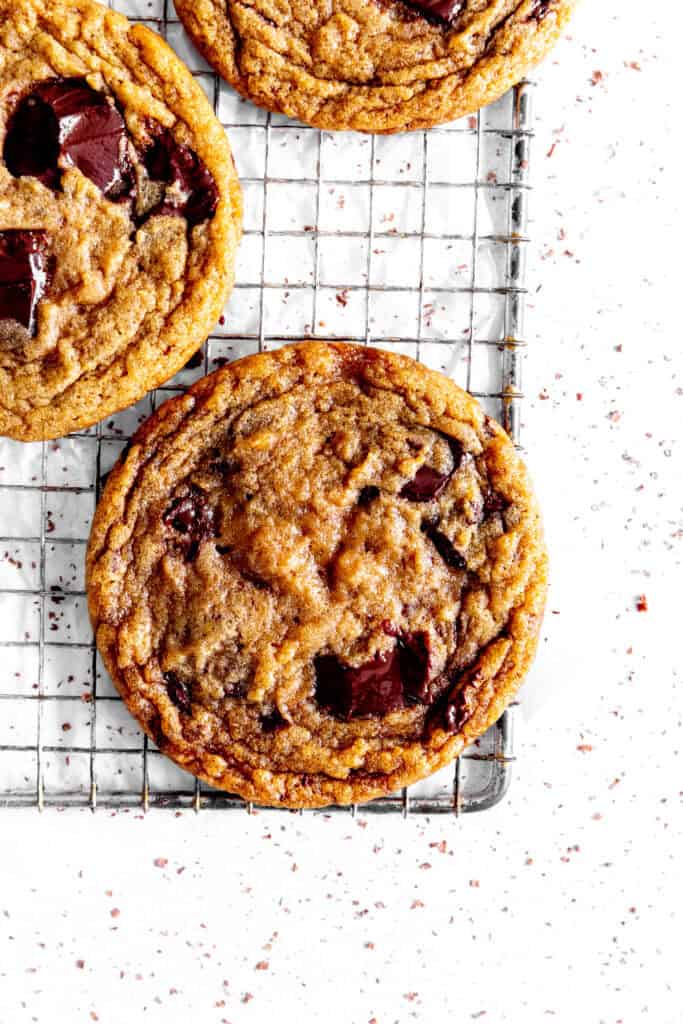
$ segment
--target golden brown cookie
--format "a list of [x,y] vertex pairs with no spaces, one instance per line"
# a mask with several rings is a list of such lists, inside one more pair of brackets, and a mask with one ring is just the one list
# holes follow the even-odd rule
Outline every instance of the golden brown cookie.
[[550,51],[570,16],[574,0],[382,0],[175,0],[176,10],[197,47],[226,80],[255,103],[321,128],[385,133],[426,128],[465,115],[500,97]]
[[239,186],[226,137],[199,85],[159,36],[90,0],[0,0],[0,434],[23,440],[52,438],[89,425],[132,403],[178,371],[203,342],[222,309],[233,280],[234,259],[241,229],[241,202]]
[[87,556],[89,604],[99,652],[129,708],[163,752],[212,785],[265,804],[300,807],[369,800],[426,776],[448,763],[495,721],[515,694],[535,653],[546,593],[546,556],[539,514],[526,471],[506,433],[455,383],[407,358],[356,345],[304,343],[240,360],[199,381],[187,394],[166,403],[144,424],[110,476],[96,513]]

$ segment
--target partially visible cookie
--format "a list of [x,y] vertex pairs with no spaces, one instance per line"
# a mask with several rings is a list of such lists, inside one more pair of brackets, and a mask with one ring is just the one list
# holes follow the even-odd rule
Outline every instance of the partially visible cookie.
[[132,403],[179,370],[204,341],[220,313],[232,285],[235,254],[241,231],[241,196],[228,141],[205,96],[183,64],[158,35],[89,0],[0,0],[0,433],[21,440],[50,439],[89,425]]
[[320,128],[385,133],[425,128],[461,117],[500,97],[543,57],[556,42],[571,13],[575,0],[392,0],[233,0],[175,0],[176,10],[199,50],[230,84],[253,102]]
[[535,653],[546,593],[546,555],[539,514],[526,471],[505,432],[450,380],[404,357],[360,346],[306,343],[240,360],[203,379],[183,396],[168,402],[142,427],[110,476],[95,516],[87,556],[89,606],[99,651],[130,710],[165,754],[210,784],[265,804],[302,807],[367,800],[396,790],[446,765],[492,724],[514,696]]

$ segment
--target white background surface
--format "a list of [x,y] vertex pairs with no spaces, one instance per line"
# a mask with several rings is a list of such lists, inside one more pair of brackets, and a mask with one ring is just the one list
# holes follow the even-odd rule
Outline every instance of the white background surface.
[[[5,813],[0,828],[0,1022],[216,1021],[324,1020],[330,1024],[458,1021],[581,1024],[679,1023],[683,1018],[681,971],[681,729],[680,670],[682,364],[680,330],[680,199],[678,151],[680,120],[674,62],[682,22],[678,4],[608,3],[583,4],[565,40],[540,74],[530,270],[529,340],[525,437],[546,517],[553,562],[553,582],[544,640],[534,671],[532,714],[517,736],[519,760],[508,801],[492,812],[459,820],[331,819],[283,815],[175,814]],[[635,610],[639,594],[646,594],[648,611]]]

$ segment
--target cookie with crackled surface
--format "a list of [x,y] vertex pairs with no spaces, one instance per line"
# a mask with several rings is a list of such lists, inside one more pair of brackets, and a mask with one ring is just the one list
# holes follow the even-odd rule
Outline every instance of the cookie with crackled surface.
[[90,425],[132,403],[177,372],[203,343],[228,297],[241,227],[241,195],[227,139],[205,96],[183,64],[158,35],[89,0],[0,0],[0,433],[21,440],[50,439]]
[[535,653],[546,593],[546,554],[538,510],[524,466],[505,432],[455,383],[407,358],[360,346],[310,342],[244,358],[217,371],[159,409],[139,431],[111,474],[96,513],[87,555],[88,604],[100,653],[127,706],[164,753],[209,784],[270,806],[309,807],[368,800],[394,791],[448,764],[491,725],[514,696]]
[[175,0],[176,10],[199,50],[232,86],[257,104],[321,128],[385,133],[426,128],[458,118],[500,97],[546,55],[558,39],[576,0],[387,0]]

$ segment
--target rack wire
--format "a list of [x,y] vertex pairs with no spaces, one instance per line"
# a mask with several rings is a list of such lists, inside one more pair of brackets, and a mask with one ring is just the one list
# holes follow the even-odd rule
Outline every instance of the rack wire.
[[[163,34],[203,86],[230,138],[245,194],[245,230],[235,291],[202,354],[172,381],[131,408],[87,430],[58,441],[26,445],[0,440],[0,806],[79,806],[121,808],[255,809],[240,799],[207,787],[168,761],[140,731],[122,703],[96,653],[87,614],[82,566],[90,523],[103,479],[131,434],[157,404],[230,359],[300,338],[345,339],[405,352],[448,374],[473,393],[519,445],[524,341],[525,269],[533,84],[525,80],[500,101],[471,117],[431,131],[384,137],[322,132],[265,112],[240,99],[195,52],[167,0],[111,0],[109,5]],[[487,809],[501,800],[509,785],[513,760],[513,708],[448,770],[390,797],[343,809],[347,812],[458,813]]]

